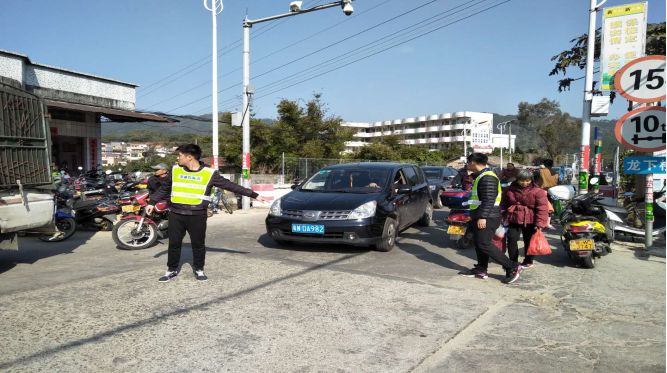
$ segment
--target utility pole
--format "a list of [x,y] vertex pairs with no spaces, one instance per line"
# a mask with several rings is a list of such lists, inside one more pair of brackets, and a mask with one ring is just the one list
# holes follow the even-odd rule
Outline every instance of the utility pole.
[[212,15],[212,161],[212,165],[215,170],[218,170],[219,166],[218,124],[218,106],[217,61],[217,14],[220,14],[223,10],[223,5],[222,0],[211,0],[210,8],[207,2],[209,0],[204,0],[204,6]]
[[509,150],[509,163],[512,163],[512,151],[513,153],[512,144],[512,122],[514,121],[510,121],[509,124],[508,142]]
[[[305,9],[301,9],[301,5],[304,1],[292,1],[290,4],[290,12],[253,20],[250,19],[246,16],[243,22],[243,82],[242,105],[242,172],[243,186],[249,188],[250,186],[250,143],[249,96],[253,93],[250,87],[250,30],[253,25],[256,24],[301,14],[322,10],[334,7],[340,7],[346,16],[353,14],[352,0],[339,0],[332,2],[315,6]],[[250,199],[244,196],[242,199],[242,209],[246,210],[250,208]]]
[[590,131],[591,109],[593,94],[593,75],[594,61],[595,43],[596,23],[597,9],[604,4],[607,0],[603,0],[599,3],[595,0],[590,0],[589,15],[589,22],[587,48],[586,67],[582,120],[581,145],[580,151],[581,155],[581,165],[579,173],[579,194],[584,194],[588,193],[588,186],[590,159]]

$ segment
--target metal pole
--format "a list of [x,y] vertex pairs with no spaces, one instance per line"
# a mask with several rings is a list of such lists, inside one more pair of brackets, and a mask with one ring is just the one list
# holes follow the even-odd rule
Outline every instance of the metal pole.
[[512,150],[513,152],[512,145],[512,134],[511,136],[512,121],[510,121],[509,124],[508,140],[509,154],[509,159],[508,163],[512,163]]
[[[500,149],[500,170],[504,169],[503,168],[503,148],[501,144]],[[502,137],[503,132],[503,128],[504,126],[502,123],[498,125],[498,126],[500,130],[500,134]]]
[[223,5],[222,0],[211,0],[211,7],[208,7],[207,0],[204,0],[204,7],[211,12],[212,16],[212,161],[212,165],[215,170],[218,170],[219,166],[218,124],[218,107],[217,60],[217,14],[221,13],[223,9]]
[[468,159],[467,158],[467,150],[466,133],[466,124],[464,121],[463,126],[463,134],[464,152],[464,158]]
[[649,250],[653,243],[653,222],[654,218],[653,209],[653,174],[647,174],[646,177],[645,212],[645,249]]
[[[243,81],[242,104],[242,177],[243,181],[242,185],[247,188],[250,188],[250,158],[249,119],[249,86],[250,74],[249,70],[250,66],[250,31],[251,25],[244,21],[243,30]],[[242,199],[242,209],[247,211],[250,207],[250,198],[244,196]]]
[[281,184],[285,184],[285,154],[286,153],[282,152],[282,169]]
[[592,99],[594,57],[595,45],[595,34],[597,10],[598,5],[596,0],[590,0],[588,37],[586,67],[583,107],[582,119],[581,144],[580,153],[581,151],[581,165],[579,173],[579,193],[584,194],[588,192],[588,181],[589,175],[588,173],[590,160],[590,118]]
[[619,163],[620,157],[620,148],[617,146],[615,150],[614,159],[614,163],[613,184],[614,192],[613,196],[614,200],[618,201],[619,182],[618,177],[620,173],[620,167]]
[[597,184],[593,186],[593,192],[598,193],[600,188],[601,176],[602,178],[601,171],[602,166],[601,161],[601,141],[599,138],[599,131],[598,127],[595,127],[594,130],[594,176],[598,178],[599,180]]

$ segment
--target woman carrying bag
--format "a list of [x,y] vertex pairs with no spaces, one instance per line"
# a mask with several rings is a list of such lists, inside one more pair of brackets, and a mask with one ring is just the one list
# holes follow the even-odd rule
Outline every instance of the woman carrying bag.
[[[524,246],[527,251],[534,233],[547,227],[549,218],[549,204],[546,191],[533,182],[533,176],[531,172],[527,170],[520,170],[517,175],[517,179],[503,193],[500,208],[504,223],[508,226],[507,239],[507,249],[510,260],[514,261],[518,261],[519,254],[518,243],[519,237],[523,235]],[[526,255],[522,263],[523,268],[531,268],[533,265],[533,256]]]

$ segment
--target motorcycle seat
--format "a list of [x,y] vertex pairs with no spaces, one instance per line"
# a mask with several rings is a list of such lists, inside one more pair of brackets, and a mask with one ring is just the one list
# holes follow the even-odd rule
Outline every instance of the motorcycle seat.
[[99,204],[101,202],[98,200],[76,200],[73,205],[74,209],[79,209],[88,207]]
[[605,204],[604,209],[613,212],[617,214],[625,214],[628,212],[627,209],[623,208],[624,207],[610,206],[606,206]]

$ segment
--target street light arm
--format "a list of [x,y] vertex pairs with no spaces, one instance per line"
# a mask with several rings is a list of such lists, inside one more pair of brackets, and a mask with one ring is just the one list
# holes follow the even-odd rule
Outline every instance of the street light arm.
[[252,20],[246,18],[244,21],[244,27],[250,27],[255,24],[288,17],[311,12],[344,5],[343,4],[343,1],[335,1],[335,2],[319,5],[309,8],[293,12],[290,12],[272,16],[258,19]]

